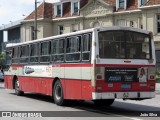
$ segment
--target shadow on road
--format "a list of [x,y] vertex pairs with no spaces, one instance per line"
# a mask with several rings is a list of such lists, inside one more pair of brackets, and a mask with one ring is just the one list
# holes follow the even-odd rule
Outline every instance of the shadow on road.
[[[133,116],[140,117],[141,113],[152,113],[160,115],[160,109],[159,107],[155,107],[144,105],[129,103],[122,102],[116,101],[109,107],[101,106],[95,106],[93,102],[91,101],[72,101],[67,107],[73,108],[78,110],[77,111],[81,110],[87,112],[88,117],[97,117],[115,116],[119,115],[126,116]],[[38,100],[41,101],[49,102],[50,103],[54,103],[53,98],[52,100],[50,96],[47,96],[39,94],[29,93],[24,93],[26,94],[22,97],[25,97]],[[10,93],[10,94],[15,95],[14,93]],[[74,113],[72,115],[76,117]],[[83,116],[83,113],[82,114]]]

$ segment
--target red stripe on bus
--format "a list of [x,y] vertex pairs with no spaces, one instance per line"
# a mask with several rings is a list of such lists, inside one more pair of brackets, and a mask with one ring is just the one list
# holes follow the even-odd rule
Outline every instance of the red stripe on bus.
[[128,65],[124,64],[96,64],[97,67],[130,67],[128,68],[137,67],[155,67],[155,65],[145,65],[135,64],[137,65],[131,64]]
[[92,64],[53,64],[52,67],[92,67],[94,65]]
[[[94,65],[92,64],[52,64],[52,67],[92,67]],[[15,68],[24,67],[24,65],[11,65],[12,68]],[[39,65],[41,64],[37,64],[37,66]],[[31,66],[33,65],[28,65]]]
[[25,65],[11,65],[12,68],[23,67]]

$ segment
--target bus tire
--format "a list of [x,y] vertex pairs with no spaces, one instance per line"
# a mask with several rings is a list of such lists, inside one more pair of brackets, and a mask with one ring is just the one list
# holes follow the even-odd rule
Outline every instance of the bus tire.
[[66,100],[64,100],[63,88],[61,83],[60,80],[57,80],[54,85],[53,88],[53,96],[55,104],[59,105],[60,106],[65,105]]
[[23,96],[24,94],[24,92],[19,90],[19,82],[17,78],[15,81],[15,94],[18,96]]
[[103,100],[95,100],[93,101],[96,106],[105,106],[106,107],[107,106],[111,106],[113,104],[114,100],[115,99],[105,99]]

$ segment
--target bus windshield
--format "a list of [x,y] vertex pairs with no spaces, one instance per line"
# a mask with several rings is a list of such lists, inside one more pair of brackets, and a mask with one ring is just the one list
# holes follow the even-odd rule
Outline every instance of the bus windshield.
[[140,33],[131,31],[127,31],[123,30],[122,31],[118,30],[116,31],[103,31],[99,32],[98,36],[99,40],[99,57],[103,59],[104,58],[121,59],[151,59],[151,40],[149,35],[147,34]]

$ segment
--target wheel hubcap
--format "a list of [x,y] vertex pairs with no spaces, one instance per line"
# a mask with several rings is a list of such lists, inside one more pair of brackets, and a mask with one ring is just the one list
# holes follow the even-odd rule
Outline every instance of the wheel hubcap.
[[55,91],[55,96],[57,100],[60,100],[62,96],[62,90],[60,85],[57,85]]
[[18,91],[19,87],[19,81],[17,80],[15,84],[15,88],[16,92]]

